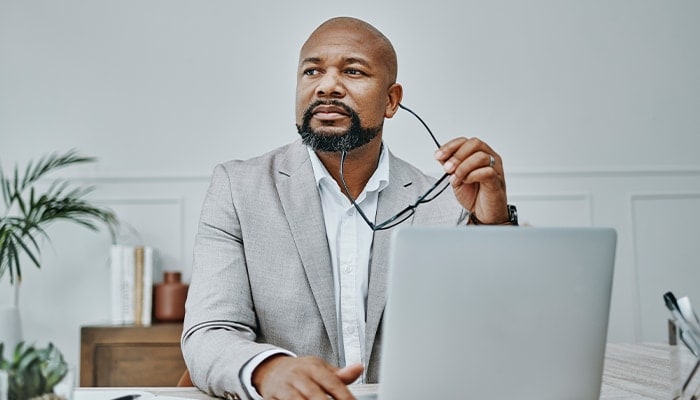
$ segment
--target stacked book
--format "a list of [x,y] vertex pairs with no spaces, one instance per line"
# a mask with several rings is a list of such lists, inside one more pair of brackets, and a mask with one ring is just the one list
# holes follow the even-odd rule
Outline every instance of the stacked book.
[[147,246],[112,245],[110,257],[111,279],[111,320],[113,324],[123,324],[150,325],[152,317],[153,285],[153,249]]

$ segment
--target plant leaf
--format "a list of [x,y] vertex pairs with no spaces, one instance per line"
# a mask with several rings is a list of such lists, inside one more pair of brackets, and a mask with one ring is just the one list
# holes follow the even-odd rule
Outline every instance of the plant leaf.
[[0,167],[0,184],[2,192],[4,202],[8,209],[9,209],[9,205],[11,201],[11,188],[9,182],[9,181],[5,176],[4,170],[3,169],[1,164]]
[[45,229],[53,221],[64,220],[78,224],[92,230],[97,230],[99,224],[105,224],[114,240],[117,222],[116,216],[111,210],[91,205],[84,197],[92,191],[93,187],[73,187],[67,179],[55,179],[46,191],[40,192],[34,187],[35,183],[47,174],[59,168],[79,163],[92,162],[94,158],[81,156],[74,149],[62,154],[53,153],[42,157],[36,162],[30,162],[24,169],[21,177],[19,166],[15,165],[12,181],[6,177],[4,172],[0,167],[0,186],[8,212],[18,211],[20,215],[2,217],[0,228],[0,278],[9,268],[10,282],[14,283],[15,276],[21,281],[20,255],[24,252],[36,267],[41,268],[40,247],[36,240],[36,236],[43,236],[49,239]]
[[[31,249],[26,245],[25,244],[21,237],[17,236],[14,232],[10,234],[15,238],[15,242],[20,245],[20,246],[26,255],[29,256],[32,261],[36,266],[37,268],[41,268],[40,262],[39,261]],[[34,243],[35,247],[39,248],[38,247],[34,241]],[[29,237],[33,240],[31,241],[35,240],[30,236]]]

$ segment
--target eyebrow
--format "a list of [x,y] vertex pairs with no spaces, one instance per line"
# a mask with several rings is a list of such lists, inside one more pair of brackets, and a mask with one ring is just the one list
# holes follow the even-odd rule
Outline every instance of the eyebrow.
[[320,58],[316,57],[309,57],[302,60],[301,60],[299,64],[301,65],[309,63],[318,63],[320,62]]
[[346,64],[358,64],[368,67],[370,66],[368,62],[363,59],[354,57],[349,57],[344,60]]
[[[369,68],[370,66],[368,62],[361,58],[355,57],[348,57],[343,59],[343,64],[359,64]],[[300,61],[302,62],[298,65],[302,65],[310,63],[312,64],[316,64],[321,62],[321,58],[317,57],[308,57]]]

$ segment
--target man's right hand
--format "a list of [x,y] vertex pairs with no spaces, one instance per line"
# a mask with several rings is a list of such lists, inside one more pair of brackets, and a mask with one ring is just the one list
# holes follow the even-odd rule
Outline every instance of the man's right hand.
[[312,399],[327,400],[329,396],[337,400],[353,400],[354,397],[346,386],[353,382],[361,375],[364,368],[361,364],[350,365],[343,368],[334,367],[318,357],[292,357],[284,355],[275,355],[262,362],[254,371],[252,377],[252,383],[264,399],[293,400]]

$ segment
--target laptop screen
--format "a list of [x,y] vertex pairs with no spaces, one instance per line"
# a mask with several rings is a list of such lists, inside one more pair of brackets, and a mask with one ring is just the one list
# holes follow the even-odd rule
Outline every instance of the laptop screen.
[[396,231],[392,239],[387,307],[383,319],[382,363],[380,370],[379,396],[380,400],[403,399],[465,399],[469,398],[568,399],[598,399],[601,385],[617,234],[610,228],[461,227],[457,228],[405,227]]

